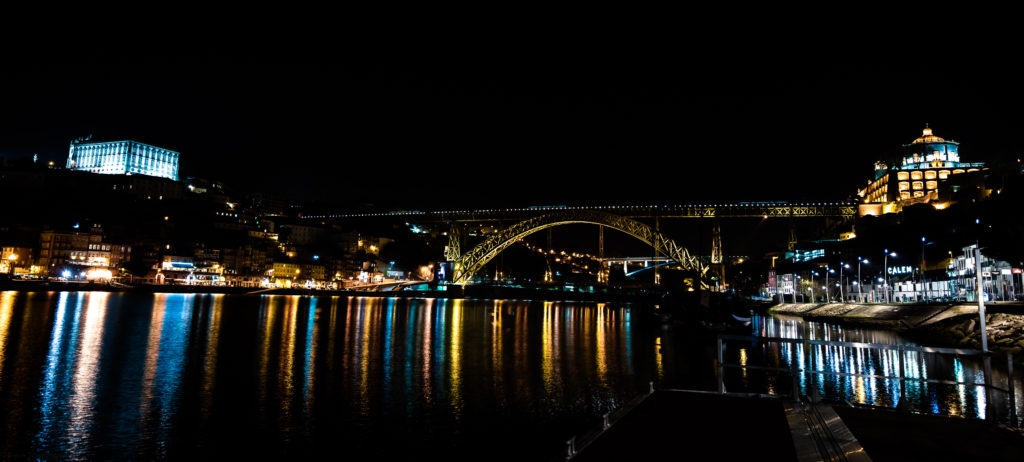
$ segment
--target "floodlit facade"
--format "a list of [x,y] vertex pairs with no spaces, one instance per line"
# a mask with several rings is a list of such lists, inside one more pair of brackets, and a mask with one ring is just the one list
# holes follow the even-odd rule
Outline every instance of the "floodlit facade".
[[71,170],[76,170],[102,174],[110,174],[145,175],[170,179],[178,181],[179,156],[178,152],[130,140],[120,141],[90,143],[77,140],[71,143],[66,167]]
[[863,203],[860,207],[861,215],[897,212],[904,205],[915,203],[927,203],[937,199],[940,184],[954,175],[981,170],[985,167],[984,163],[965,163],[960,160],[959,151],[959,143],[936,136],[926,125],[921,136],[910,143],[902,146],[900,152],[899,165],[890,166],[883,162],[876,162],[874,179],[868,181],[868,186],[857,192]]

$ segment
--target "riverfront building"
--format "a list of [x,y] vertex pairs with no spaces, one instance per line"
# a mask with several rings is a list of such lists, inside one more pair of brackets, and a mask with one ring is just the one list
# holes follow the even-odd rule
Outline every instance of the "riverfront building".
[[940,187],[953,176],[985,169],[984,163],[966,163],[961,161],[959,153],[959,143],[936,136],[926,125],[921,136],[901,148],[898,159],[889,162],[879,161],[875,163],[875,174],[866,187],[858,191],[858,195],[861,199],[860,215],[875,215],[897,212],[904,206],[919,203],[931,203],[938,208]]
[[77,170],[103,174],[142,175],[178,180],[179,156],[178,152],[130,140],[121,141],[89,143],[75,140],[70,145],[66,168],[73,170]]

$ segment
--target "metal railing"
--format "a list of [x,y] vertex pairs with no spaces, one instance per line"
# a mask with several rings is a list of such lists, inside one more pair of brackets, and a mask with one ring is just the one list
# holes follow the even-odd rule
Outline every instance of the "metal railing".
[[632,410],[638,406],[646,399],[653,394],[655,390],[653,382],[649,382],[649,388],[648,392],[635,397],[625,405],[611,412],[606,413],[602,415],[602,423],[600,428],[587,433],[579,437],[575,436],[566,441],[566,451],[564,455],[564,460],[569,460],[573,458],[581,451],[605,432]]
[[[890,345],[853,342],[830,341],[786,338],[731,335],[720,335],[717,340],[717,364],[716,371],[719,393],[726,393],[725,376],[725,368],[761,370],[790,373],[793,387],[791,396],[795,400],[799,400],[801,396],[799,382],[800,376],[830,375],[834,376],[892,380],[900,381],[900,402],[906,402],[906,382],[914,382],[981,387],[986,391],[986,407],[993,406],[994,401],[992,393],[998,391],[1006,393],[1010,411],[1009,422],[1014,427],[1018,427],[1017,408],[1013,378],[1013,354],[1006,353],[1007,380],[1005,389],[995,386],[993,382],[991,361],[992,353],[985,353],[979,350],[950,348],[924,347],[898,344]],[[897,376],[832,371],[824,369],[799,368],[796,361],[791,361],[791,367],[777,367],[757,365],[729,364],[725,362],[725,346],[728,341],[740,341],[758,344],[782,343],[805,345],[804,351],[810,351],[811,346],[819,346],[858,349],[878,350],[884,354],[888,352],[895,352],[899,363],[896,369]],[[904,352],[919,352],[919,360],[923,363],[925,354],[938,354],[962,356],[978,356],[983,360],[984,382],[949,380],[926,378],[923,373],[918,377],[908,377]],[[986,411],[985,418],[991,418],[995,413]],[[817,399],[816,389],[812,389],[811,397]]]

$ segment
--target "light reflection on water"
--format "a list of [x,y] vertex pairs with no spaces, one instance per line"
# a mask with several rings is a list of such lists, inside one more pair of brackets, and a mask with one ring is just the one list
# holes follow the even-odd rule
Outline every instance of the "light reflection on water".
[[[757,351],[756,365],[808,370],[813,372],[800,375],[797,382],[801,395],[808,396],[815,394],[827,400],[910,410],[915,412],[961,416],[985,419],[988,412],[996,412],[997,419],[1008,420],[1010,404],[1006,392],[993,391],[992,407],[988,407],[988,397],[983,386],[984,380],[983,364],[978,357],[867,348],[787,343],[762,344],[737,342],[729,348],[733,363],[756,362],[747,356]],[[893,332],[806,321],[799,318],[780,316],[755,316],[752,325],[756,336],[895,345],[917,346]],[[726,380],[730,390],[744,389],[750,391],[790,394],[793,387],[790,375],[779,376],[741,369],[739,380]],[[913,379],[945,380],[968,383],[956,385],[906,381],[902,386],[899,380],[882,378],[841,376],[828,373],[839,373],[896,377],[901,376],[901,359],[903,376]],[[1005,358],[996,356],[993,372],[993,383],[1000,388],[1006,388]],[[761,373],[759,380],[751,381],[747,374]],[[1019,395],[1021,386],[1019,378],[1013,384]],[[1018,416],[1024,408],[1018,403]]]
[[[5,458],[60,459],[270,458],[370,454],[403,458],[442,454],[448,458],[545,459],[560,453],[566,439],[593,429],[602,416],[647,390],[649,381],[671,388],[714,389],[713,336],[646,323],[632,309],[616,304],[498,300],[406,299],[61,292],[41,293],[0,292],[0,408],[6,410],[0,434],[0,452]],[[895,353],[874,350],[739,342],[730,348],[731,362],[892,376],[900,363]],[[904,341],[891,332],[840,327],[788,318],[755,317],[751,332],[757,335],[890,344]],[[801,390],[861,403],[895,407],[901,391],[895,380],[835,377],[817,373],[799,383]],[[985,396],[978,387],[911,384],[906,388],[910,404],[919,411],[979,417],[985,414]],[[980,368],[972,358],[922,358],[912,351],[903,357],[909,376],[980,381]],[[787,393],[791,383],[749,370],[730,379],[729,390]],[[996,384],[1006,380],[997,369]]]
[[672,366],[653,362],[662,355],[653,336],[633,333],[630,310],[622,305],[502,300],[397,299],[281,296],[238,296],[178,294],[126,294],[95,292],[26,293],[2,292],[0,302],[0,405],[21,417],[5,421],[1,450],[5,456],[51,459],[155,459],[247,453],[260,456],[315,455],[342,447],[344,453],[467,454],[518,440],[498,458],[558,454],[566,438],[591,428],[595,418],[646,390],[646,382],[671,373]]

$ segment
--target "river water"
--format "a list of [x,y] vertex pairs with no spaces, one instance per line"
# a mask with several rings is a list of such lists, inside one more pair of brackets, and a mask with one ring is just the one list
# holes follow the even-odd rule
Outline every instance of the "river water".
[[[450,459],[547,460],[557,458],[569,437],[594,429],[601,417],[648,390],[650,381],[660,388],[715,389],[715,334],[695,329],[669,329],[645,319],[638,308],[617,304],[491,300],[113,293],[97,292],[1,292],[0,297],[0,445],[4,458],[55,459],[328,458],[374,455],[393,460],[440,456]],[[892,355],[835,351],[794,345],[729,342],[726,363],[788,367],[797,364],[844,371],[892,372]],[[905,342],[891,332],[845,328],[787,318],[757,317],[739,332],[767,336],[891,343]],[[916,411],[984,417],[986,397],[978,386],[908,386],[904,403]],[[898,381],[828,377],[802,377],[799,388],[842,400],[894,408],[900,397]],[[785,392],[793,381],[752,370],[729,369],[726,382],[730,391]],[[976,377],[980,369],[968,360],[931,358],[916,363],[916,374]]]

